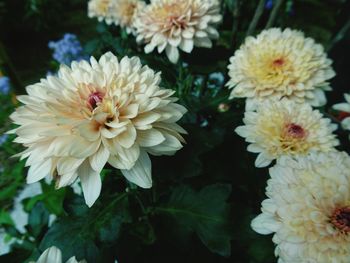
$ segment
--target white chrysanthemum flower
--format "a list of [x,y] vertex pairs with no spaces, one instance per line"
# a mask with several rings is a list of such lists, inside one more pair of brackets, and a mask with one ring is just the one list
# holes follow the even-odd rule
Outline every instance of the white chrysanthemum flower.
[[114,9],[115,1],[116,0],[90,0],[88,3],[88,17],[91,18],[97,18],[99,22],[105,21],[108,25],[112,24],[114,21],[113,13],[112,10]]
[[113,22],[121,27],[126,29],[126,31],[129,35],[131,33],[135,34],[134,23],[135,18],[137,17],[139,12],[146,6],[145,2],[138,0],[115,0],[115,3],[112,9],[112,14]]
[[[32,261],[29,263],[62,263],[62,254],[60,250],[56,247],[54,246],[45,250],[43,253],[36,262]],[[69,259],[66,263],[86,263],[86,261],[84,260],[78,262],[74,256],[73,257]]]
[[160,88],[159,84],[161,80],[160,75],[146,66],[142,66],[139,59],[135,57],[131,58],[125,57],[120,61],[111,53],[105,53],[98,62],[92,56],[90,65],[87,61],[73,62],[71,68],[62,65],[57,77],[50,76],[38,83],[27,87],[28,96],[19,96],[18,100],[25,104],[11,115],[12,121],[21,126],[11,132],[18,134],[15,142],[24,144],[28,149],[19,154],[22,158],[28,157],[26,164],[29,168],[27,179],[28,183],[35,182],[49,175],[54,176],[58,188],[71,184],[79,177],[81,182],[86,203],[91,206],[99,196],[101,188],[101,182],[100,173],[107,162],[114,167],[120,170],[127,179],[141,187],[148,188],[152,187],[151,170],[151,162],[147,153],[155,155],[171,155],[181,148],[184,141],[180,133],[186,133],[176,122],[182,117],[186,110],[183,106],[175,103],[177,99],[173,97],[174,91]]
[[350,130],[350,94],[344,94],[344,95],[346,102],[337,104],[333,106],[334,109],[340,111],[341,113],[341,115],[340,115],[342,127],[347,130]]
[[146,44],[145,49],[145,53],[151,53],[156,47],[159,53],[165,50],[168,57],[172,63],[176,63],[179,58],[179,49],[187,53],[191,53],[194,46],[208,48],[212,48],[212,39],[218,38],[219,34],[215,27],[222,19],[220,12],[219,1],[215,0],[153,0],[144,10],[139,13],[135,20],[135,25],[137,33],[137,42],[142,42]]
[[259,154],[255,162],[255,167],[263,167],[267,166],[275,159],[279,159],[286,156],[293,156],[306,155],[312,152],[318,151],[323,152],[333,151],[339,143],[335,135],[331,133],[337,128],[337,124],[332,124],[330,120],[323,117],[321,113],[317,110],[313,110],[309,104],[299,104],[283,98],[281,101],[267,101],[263,104],[259,105],[256,111],[246,111],[244,119],[244,126],[240,126],[235,129],[236,133],[245,139],[250,144],[247,149],[248,151]]
[[280,257],[278,263],[348,263],[350,255],[350,158],[345,152],[334,152],[311,155],[296,161],[291,158],[282,164],[278,164],[270,170],[271,178],[268,182],[266,193],[269,198],[262,202],[262,213],[252,221],[252,229],[261,234],[269,234],[274,233],[273,241],[277,246],[274,254]]
[[262,31],[257,37],[248,37],[243,45],[238,49],[230,60],[229,71],[230,80],[227,84],[230,88],[234,88],[229,98],[247,98],[247,107],[249,108],[267,99],[274,99],[278,100],[285,97],[300,103],[306,102],[316,107],[324,105],[326,102],[324,91],[331,89],[327,81],[336,75],[331,66],[331,60],[327,58],[323,48],[320,44],[316,44],[312,38],[305,38],[303,33],[299,31],[288,29],[282,31],[278,28],[271,29]]

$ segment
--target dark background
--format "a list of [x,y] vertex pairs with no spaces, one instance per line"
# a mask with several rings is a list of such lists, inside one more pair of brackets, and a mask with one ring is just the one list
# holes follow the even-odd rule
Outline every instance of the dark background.
[[[227,228],[232,238],[230,257],[223,257],[209,251],[202,243],[196,235],[182,235],[182,227],[165,216],[151,217],[148,222],[153,227],[131,224],[124,226],[117,240],[97,244],[99,251],[98,262],[111,262],[115,255],[121,263],[171,262],[194,262],[211,263],[215,262],[260,263],[276,262],[273,252],[274,247],[270,236],[264,237],[253,232],[250,228],[250,220],[260,212],[260,202],[265,199],[264,190],[268,176],[267,169],[254,169],[254,154],[247,153],[244,141],[234,134],[234,128],[241,123],[244,109],[242,101],[229,102],[222,97],[227,98],[228,91],[221,84],[217,86],[220,91],[215,97],[207,87],[200,97],[192,96],[180,99],[191,110],[183,124],[191,136],[186,136],[187,146],[173,158],[165,157],[151,158],[158,187],[166,191],[178,185],[186,184],[197,190],[205,186],[219,182],[231,185],[232,191],[228,202],[230,206],[230,224]],[[118,55],[138,55],[156,70],[163,70],[164,86],[182,87],[187,80],[178,78],[181,69],[151,55],[144,56],[141,48],[137,47],[132,36],[122,36],[119,28],[106,26],[87,16],[87,2],[82,0],[0,0],[0,65],[12,80],[14,93],[23,95],[25,86],[45,76],[48,70],[57,70],[57,65],[52,60],[52,52],[47,45],[49,41],[60,39],[66,31],[77,35],[88,53],[98,56],[109,49]],[[333,92],[327,93],[329,102],[324,111],[332,117],[333,112],[328,107],[343,100],[343,93],[349,92],[350,74],[350,39],[349,30],[344,30],[344,34],[339,34],[349,24],[350,1],[322,0],[285,1],[274,25],[282,28],[287,27],[303,30],[307,36],[313,37],[329,51],[337,75],[332,81]],[[208,85],[207,75],[211,72],[222,72],[227,80],[226,66],[235,49],[241,44],[254,13],[258,1],[249,0],[241,1],[227,0],[224,12],[224,21],[220,28],[221,37],[212,50],[197,49],[191,54],[182,57],[191,66],[185,72],[195,79],[202,76]],[[271,11],[266,9],[257,26],[255,34],[264,28]],[[219,113],[216,108],[220,102],[227,102],[232,107],[227,113]],[[348,135],[340,129],[339,135],[342,140],[342,149],[349,150]],[[22,262],[12,255],[7,257],[0,258],[0,262]],[[115,179],[105,178],[104,189],[117,183]],[[64,202],[65,208],[74,199],[67,192]],[[18,249],[17,254],[31,254],[22,247]],[[108,191],[105,191],[100,200],[108,200]],[[234,13],[232,6],[238,3],[239,13]],[[35,244],[39,244],[43,235],[39,237]],[[198,87],[191,82],[194,91]],[[237,25],[237,30],[232,30],[233,25]],[[159,201],[164,197],[160,194]],[[106,206],[100,202],[100,207]],[[287,2],[293,5],[288,7]],[[6,121],[3,126],[9,125]],[[168,198],[165,192],[164,199]]]

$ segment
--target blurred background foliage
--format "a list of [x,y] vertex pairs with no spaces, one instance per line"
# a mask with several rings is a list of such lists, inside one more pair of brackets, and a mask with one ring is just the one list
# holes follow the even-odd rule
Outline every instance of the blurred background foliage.
[[[268,175],[267,169],[256,169],[253,164],[254,155],[246,152],[246,144],[234,134],[234,128],[240,124],[244,111],[244,102],[240,100],[227,101],[228,92],[224,85],[227,81],[227,66],[230,58],[247,35],[258,33],[267,26],[289,27],[301,30],[324,45],[333,61],[337,76],[332,80],[333,92],[328,93],[329,104],[323,111],[336,122],[338,117],[327,107],[341,100],[344,92],[349,92],[350,44],[350,1],[344,0],[226,0],[222,2],[223,22],[220,26],[220,38],[212,49],[195,49],[192,54],[182,54],[182,61],[176,65],[171,65],[164,56],[153,53],[145,56],[142,46],[137,46],[134,37],[114,26],[110,27],[87,17],[87,1],[81,0],[0,0],[0,71],[11,79],[11,92],[0,94],[0,129],[1,135],[12,127],[7,118],[17,104],[15,95],[25,93],[25,86],[35,82],[58,69],[59,65],[53,58],[48,43],[62,38],[66,32],[76,34],[83,45],[84,53],[98,57],[106,51],[111,51],[120,57],[138,55],[145,64],[157,71],[162,71],[163,87],[175,89],[180,100],[190,111],[180,123],[189,133],[186,146],[173,157],[152,157],[154,186],[151,190],[141,190],[126,182],[118,171],[108,168],[104,170],[102,195],[91,209],[87,208],[82,197],[70,188],[57,191],[48,182],[41,182],[41,193],[21,201],[23,209],[29,214],[24,233],[18,230],[10,213],[14,206],[14,200],[25,184],[25,173],[24,162],[8,157],[21,151],[21,147],[11,142],[13,137],[9,136],[0,143],[0,226],[5,235],[6,242],[11,242],[11,252],[0,257],[0,262],[26,262],[37,257],[47,247],[54,245],[62,249],[65,260],[74,255],[79,259],[85,258],[90,262],[145,262],[203,262],[267,263],[276,262],[271,236],[261,236],[250,230],[250,221],[259,211]],[[338,130],[343,150],[349,150],[348,136],[344,131]]]

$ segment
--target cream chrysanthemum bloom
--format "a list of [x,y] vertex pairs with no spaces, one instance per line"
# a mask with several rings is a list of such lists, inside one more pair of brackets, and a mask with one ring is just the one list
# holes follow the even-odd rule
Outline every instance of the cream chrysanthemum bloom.
[[315,43],[313,39],[309,38],[305,38],[303,33],[299,31],[288,29],[282,31],[278,28],[271,29],[262,31],[257,37],[248,37],[243,45],[238,49],[230,60],[229,71],[230,80],[227,84],[230,88],[234,88],[229,98],[247,98],[247,107],[250,108],[262,101],[269,99],[280,99],[285,97],[300,103],[306,102],[316,107],[324,105],[326,102],[324,91],[331,89],[327,81],[336,75],[331,66],[331,60],[327,58],[322,46]]
[[287,156],[293,156],[306,155],[312,152],[318,151],[323,152],[333,151],[339,143],[335,136],[332,132],[337,128],[337,124],[332,124],[330,120],[323,117],[321,113],[317,110],[313,110],[309,104],[299,104],[283,98],[281,101],[266,101],[265,104],[260,104],[256,111],[246,111],[245,116],[243,120],[245,125],[236,128],[236,133],[245,139],[250,144],[247,149],[248,151],[259,154],[255,162],[255,167],[264,167],[269,165],[274,159],[278,159]]
[[218,38],[219,34],[215,27],[222,19],[220,12],[219,1],[215,0],[153,0],[144,10],[139,13],[135,20],[135,25],[137,33],[137,42],[146,44],[145,49],[145,53],[151,53],[156,47],[160,54],[165,50],[168,57],[172,63],[176,63],[179,58],[179,49],[187,53],[191,53],[194,46],[208,48],[212,48],[212,39]]
[[350,130],[350,94],[344,94],[344,95],[346,102],[337,104],[333,106],[334,109],[339,111],[342,113],[340,117],[341,117],[341,123],[343,128],[347,130]]
[[326,154],[314,154],[296,161],[291,158],[282,164],[278,164],[270,170],[271,178],[268,182],[266,193],[269,198],[262,202],[262,213],[252,221],[252,229],[261,234],[269,234],[274,233],[273,240],[276,245],[275,255],[280,257],[278,263],[348,263],[350,256],[350,158],[345,152],[333,152]]
[[[29,263],[62,263],[62,255],[61,251],[56,247],[54,246],[45,250],[43,253],[36,262],[32,261]],[[86,261],[84,260],[78,262],[74,256],[73,257],[69,259],[66,263],[86,263]]]
[[81,181],[84,195],[87,205],[91,206],[99,196],[101,188],[101,182],[100,173],[107,162],[114,167],[121,170],[122,174],[130,181],[143,188],[148,188],[152,187],[151,170],[151,162],[147,153],[155,155],[171,155],[181,148],[184,141],[180,133],[186,133],[176,122],[182,117],[186,110],[183,106],[175,103],[177,99],[173,97],[174,91],[159,87],[160,75],[146,66],[142,66],[139,59],[135,57],[131,58],[125,57],[120,61],[111,53],[105,53],[98,62],[93,56],[89,63],[85,61],[73,62],[71,68],[62,65],[57,77],[50,76],[38,83],[27,87],[28,95],[17,97],[24,105],[18,108],[11,116],[14,123],[21,126],[11,132],[18,134],[15,142],[22,144],[29,149],[19,154],[22,158],[28,157],[26,164],[29,168],[27,179],[28,183],[35,182],[49,175],[56,179],[57,188],[72,184],[78,176]]
[[114,19],[112,11],[114,7],[115,1],[116,0],[90,0],[88,4],[88,17],[91,18],[97,18],[99,22],[105,21],[109,25],[113,23]]
[[127,33],[129,34],[131,33],[135,34],[134,23],[135,18],[138,16],[139,11],[143,9],[146,6],[145,2],[138,0],[115,0],[115,3],[112,9],[112,18],[115,25],[119,25],[120,27],[125,28]]

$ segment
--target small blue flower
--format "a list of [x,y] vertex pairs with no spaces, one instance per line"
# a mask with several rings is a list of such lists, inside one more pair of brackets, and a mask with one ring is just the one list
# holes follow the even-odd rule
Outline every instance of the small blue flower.
[[272,9],[274,3],[273,2],[275,1],[271,0],[267,0],[265,4],[265,8],[269,10]]
[[66,33],[61,40],[59,40],[56,42],[51,41],[48,43],[48,47],[54,51],[53,55],[53,59],[62,64],[70,64],[73,60],[78,61],[83,60],[88,58],[84,53],[83,49],[76,35],[68,33]]
[[0,93],[7,95],[9,93],[10,89],[10,81],[8,77],[4,76],[3,76],[1,77],[0,78]]
[[8,137],[8,135],[6,134],[2,134],[4,135],[0,135],[0,146],[1,146],[7,141]]

